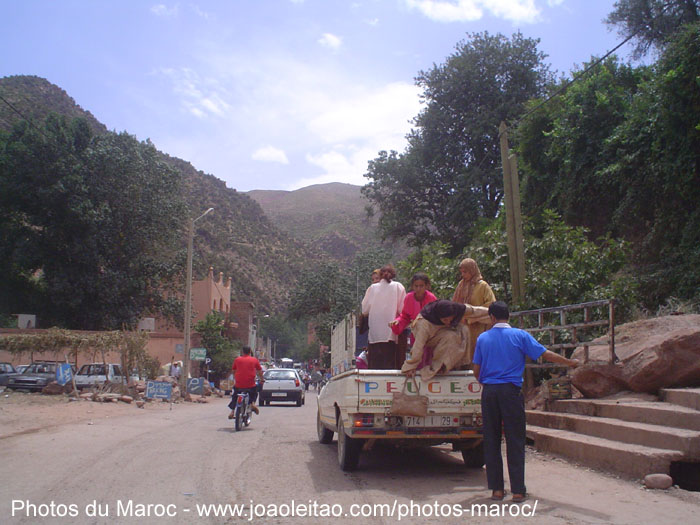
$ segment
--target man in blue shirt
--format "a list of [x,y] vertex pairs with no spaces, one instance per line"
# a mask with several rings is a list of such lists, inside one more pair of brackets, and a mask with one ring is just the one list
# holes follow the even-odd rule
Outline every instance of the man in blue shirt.
[[521,389],[526,356],[536,361],[541,356],[544,360],[573,367],[578,366],[579,362],[547,350],[526,331],[508,325],[509,311],[507,304],[498,300],[489,306],[489,316],[494,327],[478,336],[473,361],[473,372],[482,385],[482,407],[484,442],[484,456],[487,472],[488,488],[492,490],[491,499],[502,500],[504,496],[503,464],[501,454],[501,428],[505,432],[509,476],[514,503],[523,501],[528,497],[524,481],[526,425],[523,395]]

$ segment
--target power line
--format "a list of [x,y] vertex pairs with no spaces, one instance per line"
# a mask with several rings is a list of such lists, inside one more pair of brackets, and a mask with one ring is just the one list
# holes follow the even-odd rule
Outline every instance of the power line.
[[41,133],[45,137],[43,138],[49,139],[49,137],[45,134],[43,130],[35,125],[31,118],[24,116],[21,111],[20,111],[12,104],[8,101],[0,94],[0,100],[8,106],[24,120],[28,122],[31,126]]
[[512,127],[516,127],[520,122],[533,113],[538,110],[550,101],[576,82],[586,74],[634,37],[641,30],[637,30],[636,32],[630,35],[600,58],[592,63],[582,71],[578,73],[569,81],[565,83],[552,93],[549,97],[517,119]]

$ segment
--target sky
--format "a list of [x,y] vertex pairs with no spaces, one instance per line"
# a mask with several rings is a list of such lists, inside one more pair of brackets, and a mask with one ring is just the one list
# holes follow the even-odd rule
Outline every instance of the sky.
[[[470,33],[486,31],[510,36],[517,31],[541,41],[539,46],[552,70],[565,74],[595,55],[599,57],[622,39],[602,21],[614,7],[612,0],[213,0],[0,0],[0,76],[37,75],[57,85],[111,130],[151,140],[158,149],[224,181],[228,187],[243,191],[256,189],[291,190],[315,184],[338,182],[365,185],[367,165],[382,150],[404,151],[412,120],[421,110],[420,90],[413,82],[417,74],[443,62]],[[626,60],[629,47],[617,53]]]

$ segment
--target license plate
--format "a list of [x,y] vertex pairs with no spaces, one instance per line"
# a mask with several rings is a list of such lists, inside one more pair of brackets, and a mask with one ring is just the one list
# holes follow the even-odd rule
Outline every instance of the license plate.
[[431,416],[420,417],[412,416],[403,416],[404,425],[408,427],[451,427],[458,426],[458,418],[447,415],[435,415]]
[[271,396],[274,397],[287,397],[287,394],[285,393],[272,393]]

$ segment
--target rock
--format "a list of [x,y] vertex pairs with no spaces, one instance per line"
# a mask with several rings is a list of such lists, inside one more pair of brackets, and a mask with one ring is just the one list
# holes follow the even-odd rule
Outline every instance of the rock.
[[673,484],[673,479],[669,475],[661,473],[657,473],[653,474],[650,474],[644,477],[644,486],[649,489],[660,489],[664,490],[670,488]]
[[629,390],[628,386],[622,378],[622,367],[617,365],[611,365],[607,363],[589,363],[572,371],[572,383],[586,398],[598,398],[610,396],[619,392]]
[[[47,395],[58,395],[63,394],[67,392],[66,386],[60,385],[54,381],[45,386],[42,390],[42,394]],[[72,390],[72,387],[69,388]]]
[[137,401],[136,401],[135,405],[139,408],[141,408],[143,409],[145,405],[145,401],[141,400]]
[[93,393],[89,392],[84,392],[86,393],[82,393],[78,396],[82,399],[87,399],[92,400],[94,395]]
[[208,403],[208,400],[203,396],[196,399],[197,404],[198,403]]
[[[700,315],[668,316],[643,320],[625,324],[616,328],[615,352],[620,360],[617,364],[608,364],[609,351],[607,346],[589,346],[589,362],[573,371],[572,376],[573,384],[587,397],[603,397],[625,390],[637,392],[656,393],[659,389],[700,385]],[[573,358],[583,359],[583,348],[579,346],[573,354]]]
[[133,401],[133,397],[127,395],[123,395],[119,397],[119,400],[128,404],[129,404]]
[[205,380],[203,384],[203,395],[206,396],[211,396],[212,394],[212,388],[208,381]]

